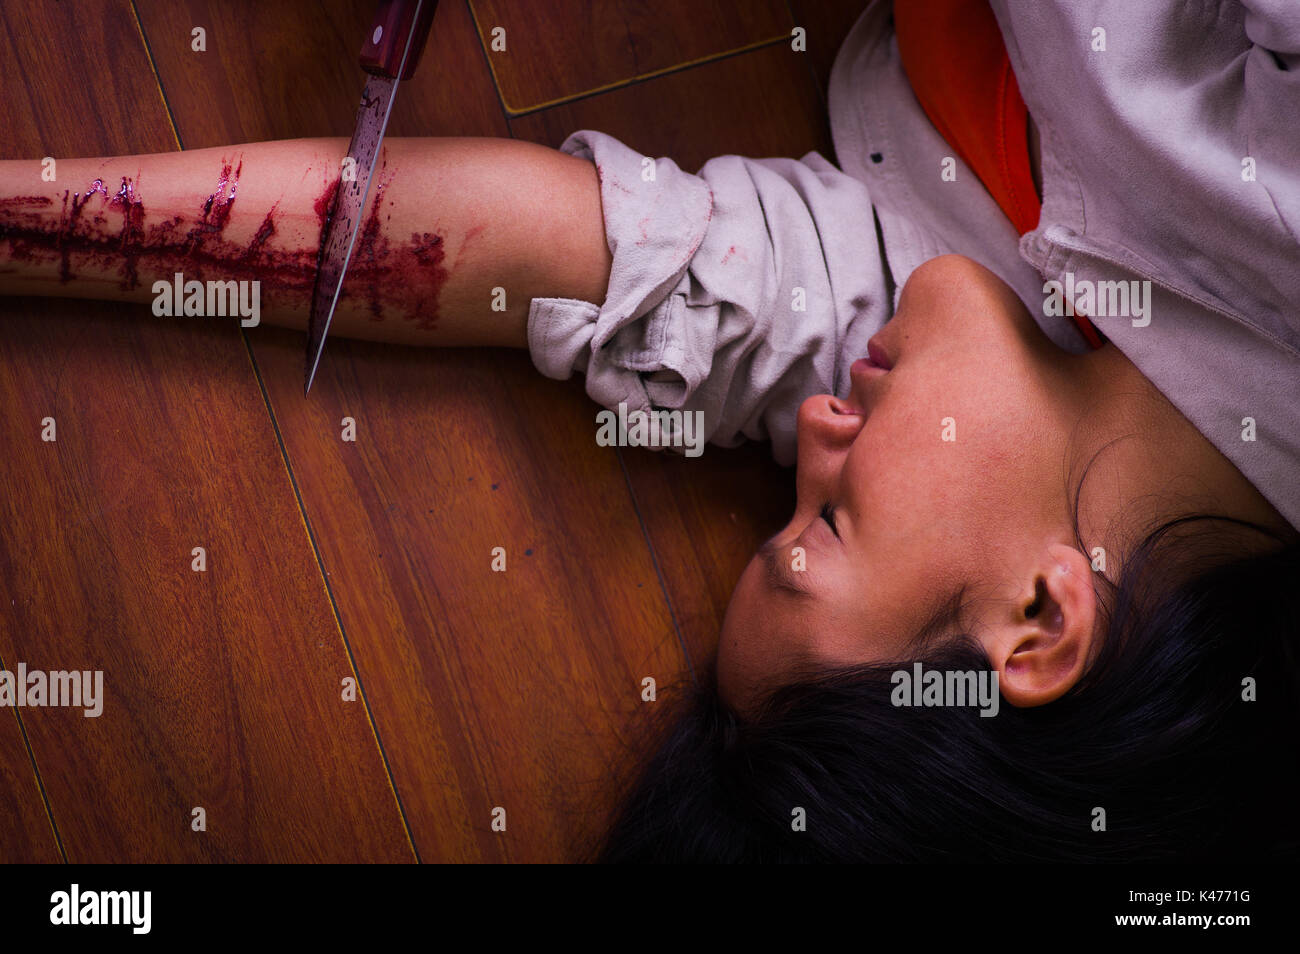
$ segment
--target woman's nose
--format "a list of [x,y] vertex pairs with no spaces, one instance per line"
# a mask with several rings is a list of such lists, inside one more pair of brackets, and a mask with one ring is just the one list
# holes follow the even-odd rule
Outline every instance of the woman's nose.
[[800,446],[807,441],[827,451],[846,450],[859,433],[865,420],[865,413],[850,401],[838,398],[828,393],[807,398],[800,406],[797,423]]

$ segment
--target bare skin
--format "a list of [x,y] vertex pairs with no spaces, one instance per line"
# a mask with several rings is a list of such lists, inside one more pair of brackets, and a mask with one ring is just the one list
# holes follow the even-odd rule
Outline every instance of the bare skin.
[[[98,298],[152,305],[154,282],[183,273],[186,280],[260,280],[264,321],[305,329],[323,222],[347,147],[344,139],[310,139],[262,143],[143,156],[58,160],[56,181],[45,182],[39,160],[0,161],[0,294]],[[331,334],[407,344],[526,346],[526,316],[532,297],[570,297],[603,301],[611,259],[604,237],[597,175],[592,164],[535,144],[492,138],[387,139]],[[505,311],[492,309],[495,288],[504,289]]]
[[[1012,705],[1039,705],[1060,697],[1080,677],[1100,638],[1091,551],[1104,547],[1112,581],[1140,530],[1185,511],[1211,511],[1295,533],[1275,509],[1112,344],[1084,356],[1062,352],[1043,334],[1007,285],[969,259],[945,255],[912,273],[896,315],[874,339],[889,369],[856,364],[850,397],[810,396],[798,414],[798,505],[790,523],[752,560],[735,588],[721,635],[718,668],[723,697],[741,711],[800,668],[895,659],[941,599],[964,584],[975,598],[969,618],[999,672],[1002,695]],[[326,200],[347,146],[341,139],[270,142],[163,155],[59,161],[57,182],[43,182],[38,161],[0,162],[0,294],[79,296],[135,302],[147,318],[154,280],[251,278],[264,282],[264,317],[272,323],[305,328]],[[413,344],[526,347],[526,312],[533,296],[603,302],[610,271],[596,170],[590,163],[530,143],[488,139],[388,140],[383,166],[332,334]],[[1070,496],[1084,465],[1104,446],[1079,502],[1084,551],[1076,546]],[[790,570],[795,546],[804,548],[806,571]],[[943,419],[953,419],[956,440],[940,440]],[[496,288],[505,289],[506,310],[491,309]],[[820,516],[824,504],[832,510],[835,530]]]
[[[724,698],[742,712],[796,671],[906,658],[907,646],[944,599],[965,584],[973,601],[965,617],[998,672],[1001,695],[1013,706],[1035,706],[1058,699],[1078,680],[1098,646],[1101,630],[1092,556],[1095,546],[1107,551],[1106,575],[1113,583],[1140,531],[1181,513],[1206,511],[1254,521],[1292,538],[1296,532],[1223,455],[1111,344],[1079,356],[1061,350],[1045,336],[1007,285],[968,258],[946,256],[931,260],[910,275],[894,318],[872,339],[889,370],[855,362],[848,399],[819,394],[804,401],[798,417],[797,507],[791,522],[749,564],[735,588],[721,634],[717,675]],[[1076,545],[1070,496],[1092,455],[1108,444],[1088,475],[1079,503],[1083,550]],[[942,440],[944,419],[952,419],[954,440]],[[803,548],[804,570],[794,571],[797,546]],[[828,504],[834,529],[820,514]]]

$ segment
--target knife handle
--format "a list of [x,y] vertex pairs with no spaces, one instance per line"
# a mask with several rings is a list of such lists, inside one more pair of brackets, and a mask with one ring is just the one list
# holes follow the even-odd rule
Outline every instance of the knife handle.
[[396,78],[409,40],[410,51],[400,79],[407,80],[413,75],[427,38],[437,5],[437,0],[380,0],[379,6],[360,54],[360,66],[368,73]]

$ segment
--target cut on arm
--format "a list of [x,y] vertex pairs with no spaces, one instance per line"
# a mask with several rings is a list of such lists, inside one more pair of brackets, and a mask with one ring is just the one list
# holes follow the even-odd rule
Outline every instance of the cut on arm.
[[[346,138],[265,142],[150,155],[57,160],[51,182],[48,164],[36,159],[0,162],[0,294],[91,298],[135,303],[150,319],[165,283],[259,282],[261,320],[305,330],[324,226],[348,146]],[[423,345],[527,347],[526,318],[533,297],[563,297],[603,301],[610,270],[596,169],[591,163],[533,143],[493,138],[389,138],[383,144],[330,335]]]

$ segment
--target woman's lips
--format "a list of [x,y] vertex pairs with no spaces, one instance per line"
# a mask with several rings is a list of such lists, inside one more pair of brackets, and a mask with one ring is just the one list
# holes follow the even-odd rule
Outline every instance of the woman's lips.
[[854,361],[850,366],[850,379],[854,384],[854,393],[857,399],[864,402],[869,392],[868,383],[888,373],[892,366],[892,363],[882,347],[874,339],[868,342],[868,356]]
[[850,367],[850,400],[864,411],[872,405],[871,396],[876,379],[885,376],[888,372],[884,369],[877,366],[868,358],[862,358],[854,361]]
[[885,370],[890,370],[892,367],[892,362],[882,346],[873,338],[868,343],[868,361],[874,365]]
[[868,356],[854,361],[850,367],[850,376],[874,377],[889,371],[892,367],[892,362],[882,346],[874,338],[868,341]]
[[870,357],[856,359],[850,366],[850,380],[861,379],[871,379],[888,373],[888,366],[880,364],[874,357]]

